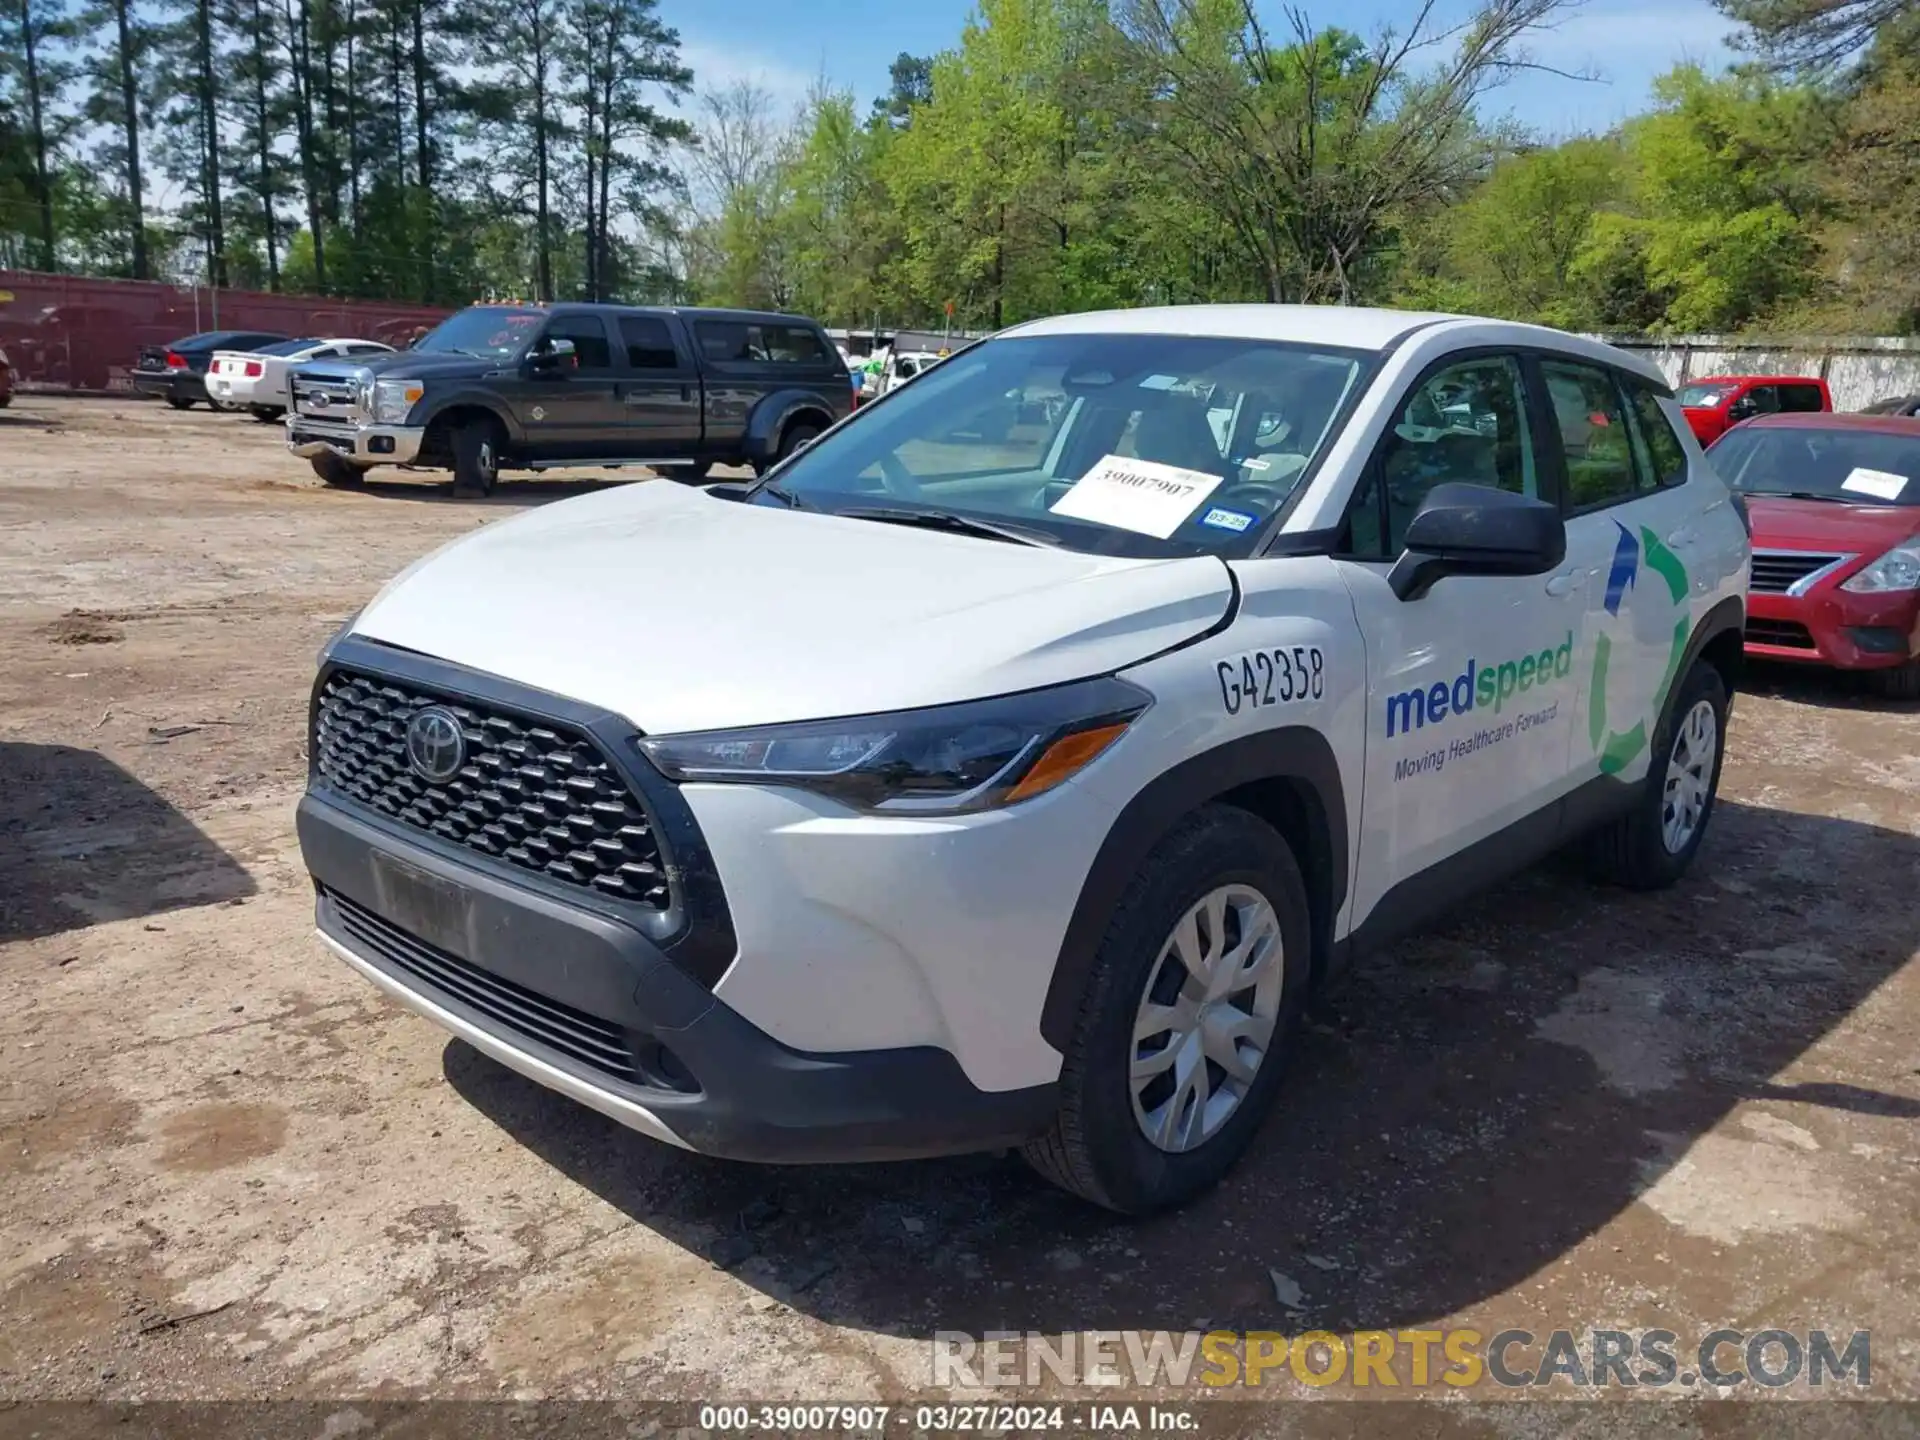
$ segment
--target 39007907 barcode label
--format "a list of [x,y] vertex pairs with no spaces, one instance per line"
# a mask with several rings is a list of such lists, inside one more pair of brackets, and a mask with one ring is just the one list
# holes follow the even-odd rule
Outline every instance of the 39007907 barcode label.
[[1326,684],[1324,652],[1318,646],[1296,645],[1259,650],[1217,662],[1216,670],[1223,707],[1229,716],[1237,716],[1243,711],[1324,699]]

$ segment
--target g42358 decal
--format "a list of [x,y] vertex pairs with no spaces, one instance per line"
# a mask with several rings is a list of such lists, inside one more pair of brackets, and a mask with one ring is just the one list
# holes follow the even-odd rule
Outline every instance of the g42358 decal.
[[1322,650],[1316,646],[1298,645],[1261,650],[1217,662],[1216,668],[1226,714],[1236,716],[1244,709],[1257,709],[1324,698],[1325,690],[1325,662]]

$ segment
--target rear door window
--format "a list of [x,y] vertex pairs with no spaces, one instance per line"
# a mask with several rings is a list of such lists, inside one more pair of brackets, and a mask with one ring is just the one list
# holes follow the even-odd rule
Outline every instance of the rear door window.
[[1818,385],[1787,385],[1779,386],[1780,409],[1789,412],[1818,412],[1824,409],[1824,398]]
[[1656,395],[1645,386],[1629,381],[1625,385],[1638,453],[1658,485],[1667,486],[1685,482],[1688,471],[1687,455]]
[[1628,425],[1625,404],[1613,373],[1603,367],[1553,359],[1541,361],[1567,469],[1564,509],[1576,513],[1618,503],[1655,488],[1650,464],[1636,452],[1635,435]]
[[619,326],[628,368],[640,371],[678,371],[681,367],[681,362],[670,331],[665,321],[657,317],[624,315],[620,317]]

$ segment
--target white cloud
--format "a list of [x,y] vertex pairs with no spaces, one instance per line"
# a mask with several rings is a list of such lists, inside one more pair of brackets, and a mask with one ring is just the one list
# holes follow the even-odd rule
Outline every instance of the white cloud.
[[767,91],[780,108],[796,107],[805,101],[819,73],[799,68],[787,61],[766,58],[738,45],[706,41],[688,37],[683,33],[680,54],[682,62],[693,71],[695,92],[724,88],[740,81],[748,81]]
[[1738,28],[1705,0],[1668,0],[1664,2],[1622,4],[1593,3],[1569,16],[1564,22],[1528,37],[1526,48],[1538,62],[1568,69],[1590,66],[1604,73],[1623,65],[1634,70],[1661,69],[1685,59],[1712,60],[1728,52],[1728,41]]

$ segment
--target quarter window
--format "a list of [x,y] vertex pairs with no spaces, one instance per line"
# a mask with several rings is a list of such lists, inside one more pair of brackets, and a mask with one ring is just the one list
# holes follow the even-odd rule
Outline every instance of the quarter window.
[[1403,549],[1406,528],[1435,486],[1452,482],[1472,483],[1532,496],[1539,490],[1521,370],[1513,356],[1487,356],[1465,361],[1438,371],[1419,384],[1388,431],[1350,516],[1348,551],[1357,558],[1391,560]]
[[1620,390],[1611,372],[1599,367],[1548,359],[1541,364],[1565,458],[1567,478],[1566,510],[1577,512],[1617,503],[1654,488],[1653,465],[1636,455],[1634,437],[1628,425]]
[[1654,483],[1661,486],[1674,485],[1685,481],[1688,468],[1687,455],[1657,397],[1645,387],[1630,382],[1626,385],[1631,413]]
[[728,321],[704,321],[696,323],[696,332],[705,358],[713,363],[760,364],[781,364],[825,366],[829,353],[817,332],[806,326]]

